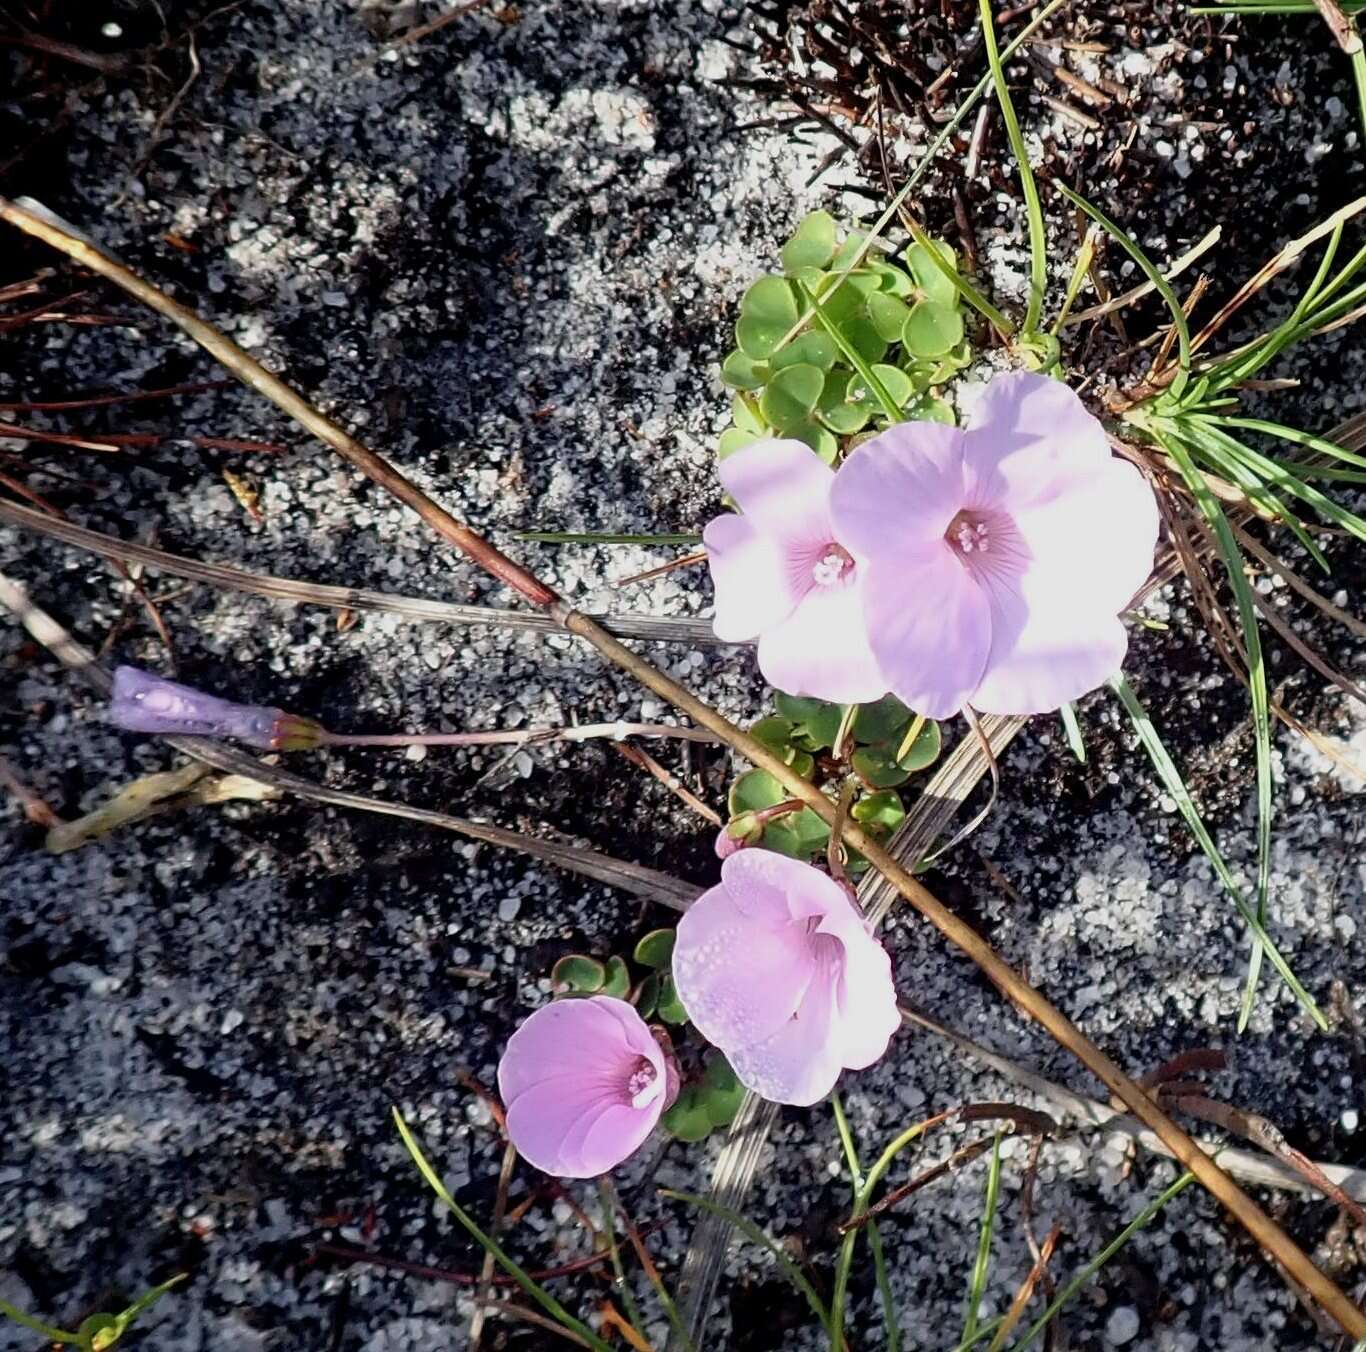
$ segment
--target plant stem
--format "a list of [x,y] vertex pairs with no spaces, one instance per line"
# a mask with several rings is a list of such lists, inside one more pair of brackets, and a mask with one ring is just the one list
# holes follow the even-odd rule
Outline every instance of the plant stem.
[[[409,507],[438,534],[481,567],[596,648],[599,653],[769,774],[831,825],[836,805],[761,743],[641,657],[428,497],[422,490],[312,406],[211,325],[90,244],[0,196],[0,219],[44,242],[117,285],[176,324],[231,372]],[[844,827],[844,839],[1012,1001],[1094,1074],[1141,1120],[1233,1215],[1249,1233],[1354,1338],[1366,1337],[1366,1317],[1261,1208],[1131,1079],[1070,1020],[1014,971],[968,924],[936,898],[911,873],[856,823]]]
[[321,744],[333,746],[375,746],[379,747],[520,745],[560,741],[579,742],[596,739],[625,741],[632,737],[667,738],[712,744],[718,740],[713,734],[692,728],[667,725],[618,722],[588,724],[558,728],[502,730],[440,734],[355,734],[324,732]]

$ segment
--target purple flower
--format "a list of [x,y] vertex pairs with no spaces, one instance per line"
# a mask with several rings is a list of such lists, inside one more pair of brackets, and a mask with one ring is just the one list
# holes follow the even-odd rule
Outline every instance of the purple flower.
[[318,724],[274,708],[236,704],[125,664],[115,669],[112,696],[108,711],[109,721],[123,730],[156,734],[198,735],[230,737],[262,749],[299,749],[320,744],[322,729]]
[[[1135,467],[1112,456],[1104,429],[1066,385],[1032,373],[1013,373],[992,379],[962,430],[928,422],[897,424],[856,448],[839,470],[830,494],[830,517],[844,546],[861,560],[863,611],[868,640],[887,685],[906,705],[932,718],[948,718],[966,705],[998,715],[1048,712],[1094,688],[1120,669],[1128,642],[1119,614],[1148,577],[1159,525],[1154,494]],[[862,671],[862,651],[852,661]]]
[[809,447],[798,441],[769,439],[753,443],[721,461],[718,473],[744,515],[724,514],[707,524],[703,536],[716,592],[714,630],[720,639],[739,642],[757,638],[759,667],[771,684],[789,693],[839,702],[872,701],[889,689],[870,648],[863,619],[864,567],[858,552],[835,530],[830,513],[830,494],[836,475]]
[[511,1037],[498,1066],[498,1085],[506,1110],[507,1132],[519,1152],[535,1167],[557,1177],[590,1178],[609,1171],[636,1151],[651,1133],[661,1115],[679,1093],[678,1069],[631,1004],[611,996],[557,1000],[533,1012]]
[[888,954],[871,935],[844,888],[814,867],[768,850],[753,847],[724,860],[721,883],[697,898],[678,924],[671,968],[678,996],[696,1029],[725,1054],[741,1083],[771,1101],[807,1106],[829,1093],[843,1069],[865,1068],[881,1057],[900,1023]]

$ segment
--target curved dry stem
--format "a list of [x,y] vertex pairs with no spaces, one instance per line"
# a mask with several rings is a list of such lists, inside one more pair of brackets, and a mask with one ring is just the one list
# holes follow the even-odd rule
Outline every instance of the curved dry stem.
[[[836,805],[766,747],[618,641],[597,622],[573,609],[568,602],[429,498],[422,490],[309,404],[213,327],[88,243],[0,197],[0,218],[103,276],[179,326],[239,378],[412,509],[447,542],[597,649],[601,654],[778,781],[830,825],[835,823]],[[970,958],[1010,1001],[1046,1029],[1164,1142],[1174,1156],[1225,1206],[1271,1258],[1308,1291],[1351,1338],[1366,1338],[1366,1318],[1331,1279],[1319,1270],[1299,1246],[1153,1100],[1063,1014],[1008,965],[969,925],[948,909],[879,844],[854,823],[846,823],[842,837],[957,948]]]

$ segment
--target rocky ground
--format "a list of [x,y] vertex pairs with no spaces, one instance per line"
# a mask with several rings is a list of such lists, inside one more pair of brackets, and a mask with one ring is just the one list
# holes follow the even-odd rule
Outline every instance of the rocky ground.
[[[714,373],[740,293],[806,209],[867,207],[876,169],[846,159],[810,181],[836,143],[829,131],[777,126],[789,75],[762,18],[711,3],[544,3],[484,8],[405,46],[384,45],[437,6],[252,1],[212,11],[158,6],[115,0],[72,18],[60,36],[100,54],[152,50],[113,74],[7,49],[0,192],[35,196],[201,311],[495,540],[522,529],[695,530],[717,506],[710,457],[726,406]],[[325,1242],[470,1274],[480,1257],[423,1190],[388,1121],[400,1103],[463,1205],[490,1213],[503,1146],[463,1071],[486,1083],[512,1025],[544,995],[550,962],[569,946],[607,954],[668,917],[662,910],[422,827],[286,801],[168,817],[57,857],[7,794],[0,798],[0,1047],[0,1298],[69,1326],[180,1269],[192,1280],[139,1327],[148,1352],[418,1352],[466,1345],[462,1287],[318,1252]],[[1269,978],[1247,1036],[1232,1035],[1246,950],[1239,924],[1104,696],[1083,706],[1091,756],[1081,768],[1046,719],[1011,750],[996,811],[930,882],[1134,1074],[1192,1045],[1229,1047],[1221,1093],[1270,1117],[1317,1159],[1366,1161],[1361,1044],[1348,1011],[1365,1018],[1360,786],[1281,733],[1273,932],[1320,1001],[1344,983],[1331,1034],[1318,1034]],[[1068,40],[1108,48],[1042,48],[1020,73],[1041,158],[1169,256],[1220,224],[1225,244],[1206,266],[1226,291],[1282,240],[1360,190],[1362,165],[1349,82],[1317,21],[1210,22],[1148,4],[1078,5]],[[168,440],[118,457],[0,441],[53,473],[33,481],[50,500],[95,529],[281,575],[499,605],[511,599],[253,395],[234,388],[31,420],[82,434],[157,432]],[[334,615],[156,579],[181,676],[200,685],[318,715],[338,729],[473,728],[664,715],[578,645],[533,636],[366,618],[342,632]],[[706,883],[714,874],[708,831],[654,783],[600,746],[524,754],[338,752],[300,765],[337,786],[533,829],[570,831],[613,853]],[[1074,1303],[1063,1321],[1075,1347],[1292,1349],[1328,1345],[1277,1277],[1204,1197],[1188,1191]],[[1179,588],[1155,603],[1172,628],[1136,640],[1133,671],[1236,865],[1253,857],[1251,758],[1240,687],[1220,668]],[[173,755],[107,728],[91,696],[8,623],[0,627],[0,754],[58,813],[69,818]],[[87,303],[117,325],[32,324],[4,335],[0,387],[34,400],[213,379],[210,359],[130,301],[97,288]],[[981,1163],[918,1194],[886,1227],[907,1345],[936,1350],[956,1344],[981,1211]],[[1037,1227],[1063,1226],[1057,1272],[1072,1272],[1175,1174],[1091,1136],[1047,1149],[1034,1202]],[[92,647],[169,671],[166,654],[120,580],[91,557],[0,528],[0,566]],[[828,1113],[786,1113],[751,1212],[827,1275],[848,1193]],[[919,924],[903,919],[888,934],[906,994],[968,1034],[1089,1093],[1096,1088]],[[851,1120],[867,1154],[927,1109],[1020,1095],[928,1036],[904,1035],[881,1066],[847,1082]],[[669,549],[520,546],[523,557],[582,606],[691,616],[709,605],[705,576],[684,570],[617,593],[610,583],[670,557]],[[740,1349],[817,1347],[798,1301],[759,1254],[735,1254],[712,1344]],[[1017,284],[1023,226],[995,151],[979,181],[945,180],[926,212],[947,230],[958,185],[987,271],[1005,295]],[[686,1247],[690,1216],[658,1206],[652,1183],[703,1189],[716,1144],[646,1152],[621,1182],[667,1271]],[[1349,330],[1287,367],[1306,382],[1276,409],[1319,431],[1359,408],[1362,368]],[[1266,1193],[1262,1199],[1359,1299],[1366,1290],[1364,1248],[1330,1203]],[[668,669],[735,718],[755,718],[765,693],[745,653],[657,648]],[[1030,1263],[1021,1228],[1022,1145],[1010,1141],[987,1306],[1001,1312]],[[1366,722],[1276,650],[1271,668],[1301,716],[1366,752]],[[543,1196],[509,1240],[530,1265],[553,1266],[585,1251],[567,1202]],[[1078,122],[1047,83],[1057,63],[1116,93]],[[0,287],[54,261],[11,236],[0,247]],[[854,1346],[881,1345],[871,1277],[854,1285]],[[245,455],[191,445],[192,435],[278,442],[285,455]],[[1363,668],[1350,634],[1307,626],[1349,673]],[[935,6],[922,27],[933,76],[953,30]],[[498,1323],[484,1345],[538,1349],[548,1334]],[[1334,546],[1345,603],[1363,576],[1359,550]],[[226,467],[258,495],[256,520],[223,477]],[[34,1348],[35,1336],[4,1328],[0,1348]],[[602,1286],[583,1278],[564,1297],[587,1302]],[[541,1185],[523,1170],[514,1200]]]

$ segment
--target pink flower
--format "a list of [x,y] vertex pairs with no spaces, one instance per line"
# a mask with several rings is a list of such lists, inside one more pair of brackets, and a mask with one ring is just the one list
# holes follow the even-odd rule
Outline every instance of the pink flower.
[[727,457],[719,465],[720,480],[744,513],[721,515],[706,526],[703,536],[716,592],[715,632],[722,640],[740,642],[758,638],[758,664],[768,682],[788,693],[839,702],[877,700],[888,691],[869,646],[863,620],[864,566],[858,554],[836,531],[830,515],[830,493],[836,474],[802,441],[770,439],[756,442]]
[[722,882],[697,899],[678,923],[672,969],[678,996],[696,1029],[725,1054],[741,1083],[766,1099],[803,1106],[817,1102],[832,1089],[842,1070],[866,1067],[882,1056],[899,1022],[889,959],[840,885],[808,864],[755,847],[733,855],[722,862]]
[[1154,495],[1135,467],[1112,456],[1103,428],[1067,386],[1037,374],[1013,373],[992,379],[962,430],[927,422],[900,423],[858,447],[841,467],[830,495],[830,515],[843,545],[862,560],[863,600],[868,639],[889,688],[909,707],[932,718],[948,718],[966,705],[994,714],[1027,714],[1050,711],[1096,687],[1121,667],[1128,641],[1118,615],[1149,575],[1159,523]]
[[560,999],[533,1012],[510,1038],[498,1067],[498,1087],[507,1111],[507,1130],[513,1144],[532,1165],[555,1177],[594,1178],[618,1165],[642,1145],[679,1091],[678,1071],[631,1004],[614,997]]

